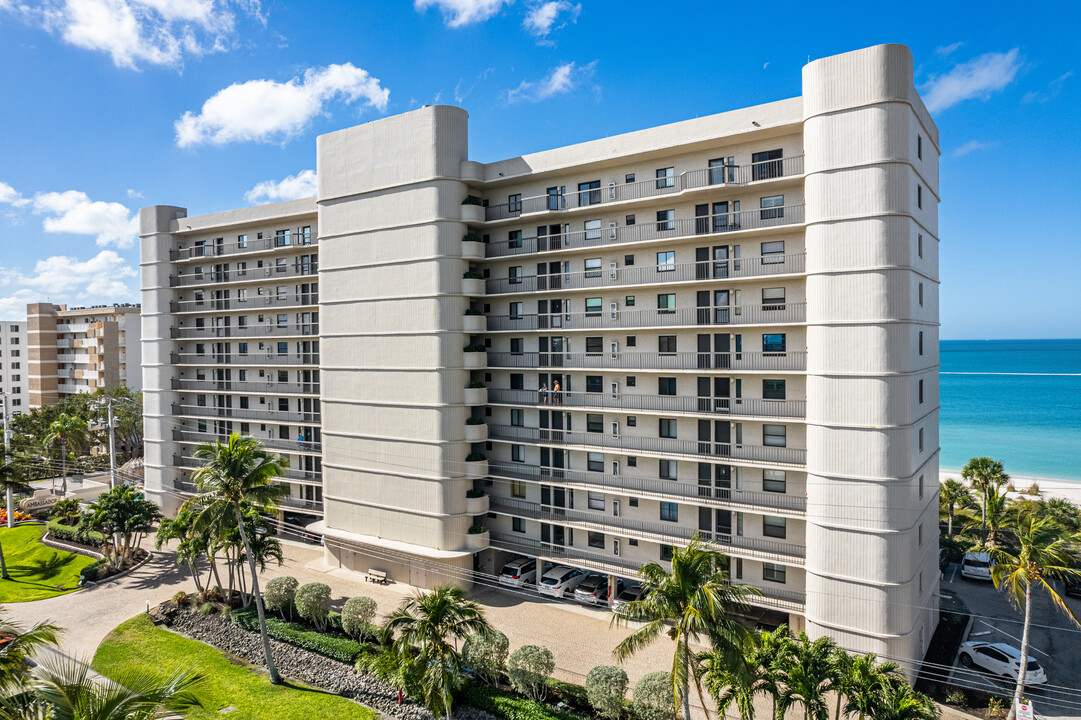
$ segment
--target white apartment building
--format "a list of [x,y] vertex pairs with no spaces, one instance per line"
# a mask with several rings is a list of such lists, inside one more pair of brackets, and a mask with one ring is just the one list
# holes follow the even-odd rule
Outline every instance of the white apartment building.
[[27,321],[0,321],[0,392],[7,400],[9,417],[26,412],[29,408],[29,385],[26,368],[27,356]]
[[517,554],[629,579],[643,562],[664,560],[696,533],[729,556],[732,579],[761,590],[752,603],[763,618],[834,638],[850,649],[921,659],[937,622],[938,322],[938,131],[913,86],[912,57],[904,45],[881,45],[805,65],[802,96],[487,164],[469,160],[466,111],[437,105],[321,136],[317,140],[318,197],[192,218],[181,207],[159,206],[142,210],[143,319],[147,489],[170,509],[189,491],[195,444],[231,432],[251,433],[290,458],[288,513],[325,533],[327,560],[355,570],[383,569],[396,581],[423,586],[497,570]]

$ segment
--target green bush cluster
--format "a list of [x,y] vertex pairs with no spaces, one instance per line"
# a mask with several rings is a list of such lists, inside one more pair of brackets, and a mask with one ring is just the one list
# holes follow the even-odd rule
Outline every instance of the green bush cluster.
[[465,641],[462,651],[462,658],[465,665],[474,671],[480,679],[492,686],[497,684],[505,668],[509,649],[509,641],[506,635],[496,629],[492,629],[470,635]]
[[628,684],[628,675],[623,669],[612,666],[596,666],[586,676],[586,690],[589,702],[599,717],[611,720],[618,720],[622,712],[624,698]]
[[361,596],[348,599],[344,604],[341,616],[342,628],[345,633],[354,638],[362,637],[369,632],[369,628],[377,612],[377,603],[370,598]]
[[673,699],[673,687],[670,673],[663,671],[648,673],[640,679],[633,690],[633,708],[635,716],[641,720],[675,720],[676,716]]
[[580,716],[553,708],[543,703],[515,693],[477,684],[468,684],[464,690],[463,699],[465,703],[505,720],[580,720]]
[[94,547],[101,547],[104,543],[104,538],[101,533],[82,530],[75,526],[67,525],[54,521],[47,523],[47,531],[50,537],[60,541],[73,542]]
[[540,702],[545,698],[548,688],[548,679],[554,670],[555,666],[553,654],[549,649],[533,645],[519,647],[509,657],[506,670],[511,683],[515,690]]
[[[267,634],[274,639],[342,662],[353,663],[355,658],[365,649],[365,645],[345,637],[329,635],[311,629],[299,624],[272,617],[266,617]],[[258,616],[254,610],[238,610],[233,612],[231,620],[234,625],[249,631],[258,632]]]
[[264,606],[269,611],[278,613],[283,617],[292,617],[294,599],[299,583],[294,577],[284,576],[268,580],[263,593]]
[[308,583],[298,588],[293,600],[299,616],[313,625],[318,631],[326,630],[328,617],[330,610],[330,598],[331,590],[328,585],[321,583]]
[[83,568],[80,574],[80,583],[95,582],[102,576],[103,572],[107,566],[107,560],[103,559],[99,559],[93,563]]

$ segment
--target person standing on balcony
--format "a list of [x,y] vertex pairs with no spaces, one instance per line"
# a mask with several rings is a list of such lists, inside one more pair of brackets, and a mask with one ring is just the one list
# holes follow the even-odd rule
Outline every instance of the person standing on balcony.
[[547,404],[548,394],[547,384],[543,383],[539,390],[539,398],[540,404]]
[[552,405],[559,404],[561,400],[560,393],[560,384],[558,381],[554,381],[552,389]]

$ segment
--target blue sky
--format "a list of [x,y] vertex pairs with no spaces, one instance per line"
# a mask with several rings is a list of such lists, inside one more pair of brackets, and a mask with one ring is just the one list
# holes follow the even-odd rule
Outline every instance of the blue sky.
[[942,135],[940,228],[942,338],[1081,337],[1081,305],[1075,279],[1080,263],[1081,53],[1077,50],[1081,3],[1042,3],[1022,11],[1013,3],[983,3],[975,13],[963,3],[829,3],[770,3],[762,13],[720,2],[666,3],[512,0],[413,0],[290,2],[286,0],[0,0],[0,98],[0,317],[14,318],[39,297],[72,304],[138,300],[138,255],[134,219],[140,205],[183,204],[194,215],[311,192],[315,135],[431,103],[460,104],[469,111],[471,156],[486,161],[798,95],[801,66],[812,59],[884,42],[907,43],[914,53],[918,88],[931,102]]

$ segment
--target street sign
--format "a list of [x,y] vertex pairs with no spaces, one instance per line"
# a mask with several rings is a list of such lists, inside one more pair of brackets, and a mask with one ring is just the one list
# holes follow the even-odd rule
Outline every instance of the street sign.
[[1034,720],[1034,711],[1031,703],[1025,702],[1017,702],[1016,719],[1019,720]]
[[23,512],[30,514],[39,513],[52,508],[61,498],[53,495],[39,497],[27,498],[19,502],[19,509]]

